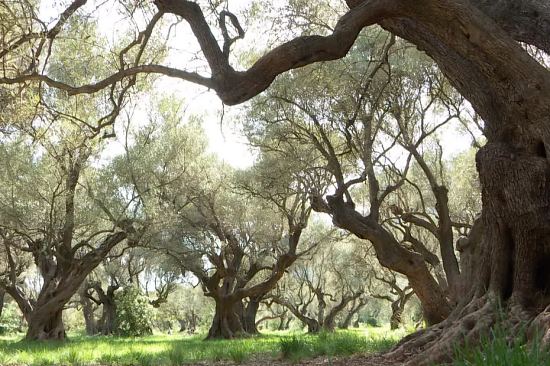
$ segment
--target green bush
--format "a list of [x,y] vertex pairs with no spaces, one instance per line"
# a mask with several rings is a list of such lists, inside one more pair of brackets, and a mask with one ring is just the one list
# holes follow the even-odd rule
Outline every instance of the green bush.
[[151,319],[153,319],[153,311],[146,296],[144,296],[136,287],[128,287],[116,294],[117,314],[115,330],[115,334],[127,337],[132,337],[143,336],[152,334]]
[[21,318],[20,313],[17,306],[14,302],[5,303],[0,320],[0,335],[4,335],[16,333],[21,331]]

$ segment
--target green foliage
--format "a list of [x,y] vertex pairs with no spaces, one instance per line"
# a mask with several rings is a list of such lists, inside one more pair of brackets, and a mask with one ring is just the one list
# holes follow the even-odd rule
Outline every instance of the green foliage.
[[492,331],[490,335],[482,337],[478,343],[474,344],[468,344],[463,347],[456,350],[455,359],[452,366],[523,366],[527,365],[532,366],[550,366],[550,351],[544,348],[541,344],[538,337],[529,343],[526,342],[526,338],[524,334],[514,335],[512,338],[509,331],[500,326],[496,326]]
[[121,336],[130,337],[143,336],[152,334],[152,330],[150,322],[153,315],[152,310],[147,297],[142,294],[139,289],[132,287],[127,287],[117,294],[116,298],[117,310],[117,315],[115,333]]
[[12,334],[20,331],[21,322],[20,319],[21,315],[15,302],[10,302],[5,304],[2,311],[2,315],[0,319],[0,335]]

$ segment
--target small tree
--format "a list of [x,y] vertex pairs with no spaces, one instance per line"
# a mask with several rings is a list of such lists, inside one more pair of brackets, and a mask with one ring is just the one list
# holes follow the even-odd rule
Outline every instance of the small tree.
[[152,334],[151,320],[153,317],[153,311],[148,298],[137,288],[132,286],[125,288],[115,296],[117,309],[116,318],[115,334],[128,337],[138,337]]

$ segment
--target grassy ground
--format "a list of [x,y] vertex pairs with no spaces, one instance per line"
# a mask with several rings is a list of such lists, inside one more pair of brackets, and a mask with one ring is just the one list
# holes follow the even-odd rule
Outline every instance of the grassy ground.
[[366,328],[313,336],[304,334],[290,333],[271,333],[256,337],[238,340],[204,341],[202,336],[160,335],[133,339],[109,337],[94,337],[72,336],[69,341],[64,343],[50,342],[19,342],[20,337],[0,337],[0,365],[24,365],[35,366],[58,365],[117,365],[169,366],[194,363],[202,361],[209,362],[226,360],[241,363],[250,360],[261,360],[285,358],[294,361],[324,355],[334,356],[383,351],[391,346],[404,335],[403,331],[391,332],[386,328]]

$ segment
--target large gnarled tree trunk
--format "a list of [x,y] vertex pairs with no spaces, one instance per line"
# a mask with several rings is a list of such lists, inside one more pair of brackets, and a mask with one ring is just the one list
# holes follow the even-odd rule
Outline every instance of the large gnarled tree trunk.
[[228,299],[215,299],[216,303],[215,310],[215,314],[206,339],[216,339],[220,338],[229,339],[241,336],[241,335],[246,334],[241,320],[242,318],[242,311],[243,307],[241,301],[232,301]]

